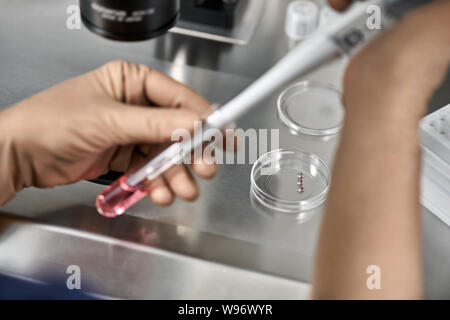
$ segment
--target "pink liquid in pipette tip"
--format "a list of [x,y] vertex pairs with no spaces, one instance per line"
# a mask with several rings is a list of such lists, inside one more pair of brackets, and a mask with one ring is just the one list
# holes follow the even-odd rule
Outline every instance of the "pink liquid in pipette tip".
[[147,195],[148,191],[136,187],[132,187],[126,184],[127,176],[123,176],[116,181],[107,188],[97,197],[96,204],[97,209],[100,214],[105,217],[109,218],[113,218],[117,217],[121,215],[129,208]]

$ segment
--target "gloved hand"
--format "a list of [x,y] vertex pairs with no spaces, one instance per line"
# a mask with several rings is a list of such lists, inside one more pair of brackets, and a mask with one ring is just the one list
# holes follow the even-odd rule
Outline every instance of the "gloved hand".
[[[123,172],[142,163],[146,156],[154,156],[164,149],[170,142],[173,131],[179,128],[193,130],[195,120],[201,119],[210,107],[210,103],[189,88],[143,65],[137,65],[117,60],[89,73],[70,80],[47,90],[0,112],[0,204],[4,204],[23,188],[34,186],[44,188],[73,183],[85,179],[93,179],[103,174],[109,169]],[[174,199],[175,195],[185,200],[195,200],[199,193],[197,183],[184,165],[177,165],[168,170],[164,175],[153,182],[149,198],[159,205],[169,205]],[[193,164],[193,171],[203,178],[212,178],[216,172],[216,166],[208,158],[208,165],[204,162]]]

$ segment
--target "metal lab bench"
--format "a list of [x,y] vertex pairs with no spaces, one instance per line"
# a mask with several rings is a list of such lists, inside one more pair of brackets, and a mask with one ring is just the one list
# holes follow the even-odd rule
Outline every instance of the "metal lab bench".
[[[81,266],[83,289],[105,296],[118,298],[193,299],[303,299],[308,297],[311,269],[321,217],[321,208],[304,224],[265,215],[252,206],[249,193],[251,165],[221,166],[217,179],[210,182],[201,182],[201,198],[195,203],[176,202],[171,208],[158,208],[146,200],[131,209],[126,216],[111,221],[100,217],[94,207],[94,199],[104,187],[88,182],[48,190],[28,189],[18,194],[15,200],[0,209],[0,272],[41,281],[67,278],[66,269],[69,265]],[[12,1],[0,0],[0,108],[6,107],[64,80],[89,71],[111,60],[122,59],[145,64],[170,75],[192,87],[212,101],[222,103],[233,97],[282,57],[290,47],[283,31],[284,14],[288,0],[266,1],[266,8],[252,41],[245,47],[198,39],[171,33],[152,41],[129,44],[112,42],[101,38],[85,30],[68,30],[65,26],[67,17],[66,10],[76,0],[18,0]],[[430,213],[424,211],[424,233],[426,288],[427,298],[450,298],[450,229]],[[276,93],[256,112],[248,115],[238,122],[240,128],[281,128],[281,147],[309,150],[331,165],[338,141],[334,139],[325,141],[290,135],[282,126],[276,116]],[[338,86],[347,61],[343,60],[325,67],[306,78],[330,81]]]

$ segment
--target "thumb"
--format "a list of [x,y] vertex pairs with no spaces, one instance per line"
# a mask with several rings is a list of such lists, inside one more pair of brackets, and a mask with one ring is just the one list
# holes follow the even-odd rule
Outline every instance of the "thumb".
[[196,122],[201,120],[198,114],[192,111],[185,110],[164,108],[131,106],[128,105],[117,109],[108,118],[108,122],[105,126],[109,132],[107,135],[111,137],[111,142],[116,145],[156,143],[163,143],[170,142],[173,133],[178,129],[185,129],[192,133]]

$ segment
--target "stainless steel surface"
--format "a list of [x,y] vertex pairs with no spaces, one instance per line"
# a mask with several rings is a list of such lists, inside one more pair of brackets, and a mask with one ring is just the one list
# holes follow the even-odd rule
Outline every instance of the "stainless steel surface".
[[[202,197],[193,204],[178,202],[170,208],[161,209],[144,200],[126,215],[114,221],[98,217],[94,207],[95,196],[103,187],[88,182],[47,190],[28,189],[20,193],[16,199],[0,210],[8,215],[0,218],[0,271],[40,280],[47,280],[51,277],[65,277],[67,265],[80,265],[88,290],[108,296],[125,298],[307,298],[312,261],[321,218],[320,209],[308,220],[302,224],[269,215],[252,206],[249,193],[251,165],[222,165],[217,179],[211,182],[201,182]],[[271,66],[289,50],[289,43],[284,35],[282,22],[287,1],[268,1],[262,20],[251,42],[246,46],[235,46],[170,33],[157,40],[132,44],[115,43],[101,38],[85,30],[67,30],[66,25],[66,9],[74,0],[50,1],[0,0],[0,108],[4,108],[52,85],[118,58],[145,64],[164,72],[193,87],[212,101],[222,103],[233,97]],[[446,267],[450,261],[450,230],[428,212],[424,216],[427,297],[450,298],[450,271]],[[238,125],[243,128],[281,128],[281,147],[303,149],[315,153],[331,166],[338,139],[321,140],[292,135],[281,125],[276,115],[276,93],[255,112],[240,120]],[[342,60],[321,69],[307,78],[339,84],[346,61]]]
[[[56,220],[63,219],[67,225],[67,218],[73,219],[67,228],[42,225],[5,217],[0,220],[1,237],[0,254],[1,273],[49,282],[60,281],[65,284],[67,266],[73,264],[80,266],[82,279],[81,286],[86,291],[108,297],[134,299],[250,299],[303,299],[307,297],[308,287],[297,282],[243,269],[189,257],[158,248],[157,242],[164,243],[164,249],[181,246],[186,248],[195,246],[197,234],[185,229],[126,217],[121,221],[111,221],[106,224],[104,219],[98,220],[92,209],[77,207],[53,213]],[[220,249],[240,243],[230,243],[219,237],[203,235],[209,244],[204,253],[218,254],[211,249]],[[233,251],[253,258],[257,262],[259,250],[257,246],[243,244]],[[74,226],[78,227],[76,232],[71,230]]]

